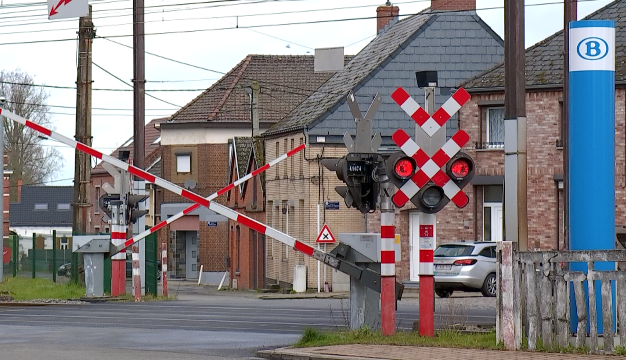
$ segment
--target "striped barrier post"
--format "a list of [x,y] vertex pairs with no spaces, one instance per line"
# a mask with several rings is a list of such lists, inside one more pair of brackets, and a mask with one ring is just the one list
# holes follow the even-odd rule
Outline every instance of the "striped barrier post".
[[381,183],[381,242],[380,251],[381,273],[381,328],[383,336],[395,335],[396,327],[395,264],[395,208],[392,202],[391,197],[393,193],[393,184],[389,182]]
[[420,214],[419,221],[419,295],[420,302],[419,311],[419,330],[420,336],[430,337],[434,337],[434,264],[433,266],[435,243],[436,219],[436,214]]
[[162,275],[161,273],[162,289],[162,294],[164,297],[168,297],[167,276],[167,242],[163,240],[161,249],[162,249],[161,253]]
[[[112,256],[111,257],[111,296],[115,297],[126,293],[126,251],[124,250]],[[124,211],[122,201],[117,200],[115,201],[111,201],[111,210],[112,214],[111,225],[111,240],[114,246],[122,245],[126,237],[126,226],[124,222]]]
[[132,271],[134,287],[134,296],[135,302],[141,302],[141,278],[140,269],[139,252],[139,248],[136,244],[132,248]]

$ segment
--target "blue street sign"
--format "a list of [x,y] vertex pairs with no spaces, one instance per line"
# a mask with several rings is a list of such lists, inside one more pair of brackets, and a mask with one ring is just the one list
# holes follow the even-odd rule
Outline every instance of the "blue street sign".
[[217,222],[207,222],[207,225],[210,227],[217,227]]
[[325,201],[325,209],[328,210],[339,210],[339,201]]

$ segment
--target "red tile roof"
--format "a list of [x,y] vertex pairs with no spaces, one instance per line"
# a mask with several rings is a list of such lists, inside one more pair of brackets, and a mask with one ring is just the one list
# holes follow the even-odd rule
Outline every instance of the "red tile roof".
[[173,122],[221,121],[228,122],[250,122],[250,100],[245,90],[256,80],[260,83],[261,91],[259,102],[259,117],[261,122],[268,122],[275,123],[288,114],[299,104],[330,78],[334,73],[314,73],[314,56],[268,55],[249,55],[223,77],[209,88],[181,109],[171,117]]

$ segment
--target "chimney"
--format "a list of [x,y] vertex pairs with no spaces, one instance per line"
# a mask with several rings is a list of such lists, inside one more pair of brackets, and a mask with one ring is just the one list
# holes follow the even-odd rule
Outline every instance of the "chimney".
[[393,20],[397,18],[399,14],[399,7],[390,5],[392,4],[388,1],[384,6],[379,6],[377,9],[377,30],[376,34],[380,34],[383,29]]
[[22,179],[18,179],[17,182],[17,203],[21,203],[21,196],[23,180]]
[[436,11],[476,11],[476,0],[431,0],[431,10]]

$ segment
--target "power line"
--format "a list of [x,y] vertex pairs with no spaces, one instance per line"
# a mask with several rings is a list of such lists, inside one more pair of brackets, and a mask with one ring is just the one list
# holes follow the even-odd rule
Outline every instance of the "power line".
[[[29,86],[38,87],[59,89],[70,90],[76,90],[76,87],[52,85],[39,84],[21,83],[2,81],[0,81],[0,84],[16,85],[21,86]],[[145,91],[156,92],[167,92],[190,91],[203,91],[207,89],[199,88],[201,89],[151,89]],[[92,88],[92,90],[97,91],[102,91],[125,92],[130,92],[134,89],[122,89],[100,88]]]
[[[330,23],[354,21],[377,19],[376,15],[366,17],[347,18],[335,19],[329,19],[298,22],[279,23],[229,27],[221,28],[183,30],[148,33],[144,35],[155,35],[178,34],[201,32],[220,31],[227,30],[275,27],[299,25],[308,25]],[[0,43],[0,45],[18,45],[67,41],[75,41],[75,38],[67,39],[57,39],[39,40],[15,42]],[[525,7],[533,7],[538,6],[562,4],[562,2],[544,2],[546,3],[525,4]],[[120,35],[98,36],[101,38],[114,38],[131,37],[132,33],[127,35]],[[456,13],[465,11],[463,10],[450,10],[446,11],[438,11],[437,14]],[[504,8],[501,6],[477,9],[479,11],[502,9]],[[580,2],[595,2],[601,0],[577,0]],[[403,14],[398,16],[405,17],[417,15],[418,13],[413,14]],[[284,1],[306,1],[304,0],[281,0]]]
[[[16,104],[21,105],[30,105],[41,106],[61,108],[74,109],[77,107],[75,106],[51,105],[49,104],[38,104],[34,103],[22,102],[8,101],[8,103]],[[93,107],[90,109],[95,110],[120,111],[133,111],[132,108],[123,109],[125,108],[105,108]],[[145,109],[148,111],[164,111],[177,110],[172,108],[156,108],[152,109]]]
[[[105,69],[100,66],[94,62],[92,62],[92,64],[116,79],[132,88],[133,86]],[[161,99],[154,96],[150,94],[146,93],[145,95],[153,98],[160,101],[176,107],[181,108],[181,106],[172,103]]]

